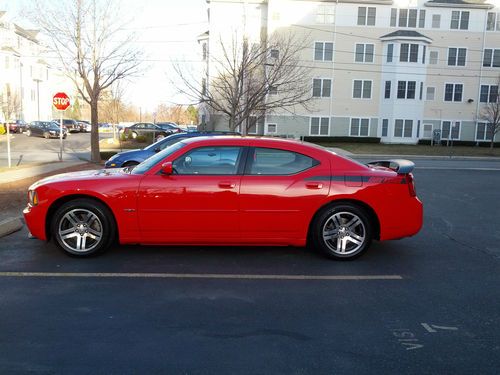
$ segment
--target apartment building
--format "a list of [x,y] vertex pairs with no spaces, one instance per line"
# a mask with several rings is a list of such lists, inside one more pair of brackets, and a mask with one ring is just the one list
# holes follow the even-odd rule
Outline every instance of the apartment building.
[[[207,64],[207,75],[204,79],[205,85],[210,85],[212,64],[220,49],[218,45],[221,39],[237,30],[256,42],[276,32],[294,33],[308,42],[300,61],[310,66],[311,90],[313,109],[309,111],[274,111],[258,121],[251,131],[257,134],[312,136],[380,137],[384,143],[416,143],[421,139],[436,137],[443,139],[482,142],[492,139],[480,117],[481,109],[486,103],[497,100],[500,71],[500,0],[350,0],[324,1],[292,0],[209,0],[209,31],[202,43]],[[211,125],[215,128],[225,128],[227,120],[216,114],[211,116]]]

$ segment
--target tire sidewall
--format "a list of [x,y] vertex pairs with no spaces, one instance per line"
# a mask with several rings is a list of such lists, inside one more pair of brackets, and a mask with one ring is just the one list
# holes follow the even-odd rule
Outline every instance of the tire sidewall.
[[[339,260],[351,260],[360,256],[370,246],[373,235],[373,225],[368,214],[367,214],[365,210],[358,206],[347,203],[342,203],[338,204],[334,204],[325,208],[321,211],[319,213],[314,220],[311,227],[312,233],[311,237],[314,246],[328,257]],[[331,216],[339,212],[349,212],[358,216],[362,221],[365,228],[365,233],[366,239],[363,245],[354,253],[344,255],[336,253],[329,248],[326,244],[322,234],[324,225]]]
[[[116,232],[114,220],[112,219],[112,215],[108,208],[101,203],[90,199],[77,199],[65,203],[56,210],[51,221],[51,230],[52,238],[55,239],[55,242],[66,254],[77,257],[85,257],[98,254],[107,249],[112,243],[114,241]],[[67,247],[61,239],[58,233],[58,230],[60,222],[66,213],[75,209],[85,209],[94,213],[99,219],[103,228],[103,237],[100,243],[93,249],[85,252],[77,252]]]

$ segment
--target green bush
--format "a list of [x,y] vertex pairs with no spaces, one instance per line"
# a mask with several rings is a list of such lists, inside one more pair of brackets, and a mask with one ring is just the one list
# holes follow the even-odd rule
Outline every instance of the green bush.
[[337,136],[328,137],[316,136],[306,136],[302,139],[307,142],[322,144],[320,143],[336,143],[334,142],[341,143],[380,143],[380,137],[359,137]]
[[125,141],[127,140],[127,136],[123,133],[121,133],[120,136],[120,141]]
[[136,137],[135,140],[138,143],[146,143],[147,141],[147,137],[143,135],[140,135]]

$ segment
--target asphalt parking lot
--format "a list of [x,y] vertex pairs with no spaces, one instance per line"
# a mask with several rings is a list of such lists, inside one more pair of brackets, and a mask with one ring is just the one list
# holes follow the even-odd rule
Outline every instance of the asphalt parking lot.
[[500,213],[500,170],[475,166],[448,169],[441,163],[416,170],[417,191],[425,206],[424,227],[418,236],[402,240],[373,244],[368,253],[353,262],[335,262],[302,248],[168,247],[117,246],[100,257],[88,259],[69,258],[50,244],[26,239],[26,229],[0,240],[0,373],[81,374],[145,373],[222,374],[354,374],[497,374],[500,367]]

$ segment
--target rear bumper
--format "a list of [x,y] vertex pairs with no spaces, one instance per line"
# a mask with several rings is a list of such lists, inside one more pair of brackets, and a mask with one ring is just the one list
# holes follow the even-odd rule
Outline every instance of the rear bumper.
[[396,215],[392,215],[381,223],[380,234],[380,240],[389,240],[398,239],[415,235],[419,232],[423,224],[423,204],[416,196],[402,202]]

